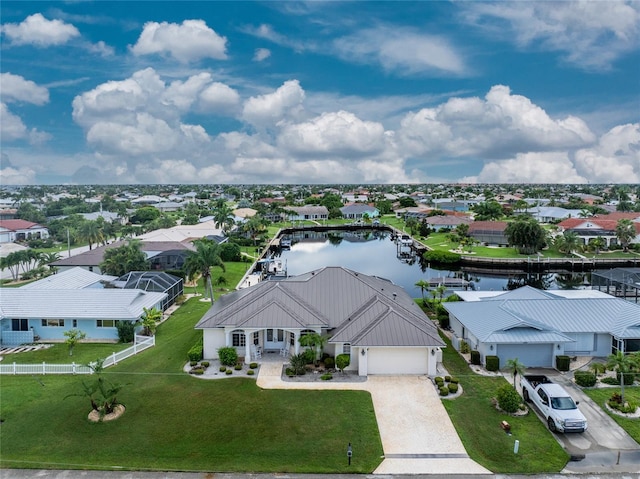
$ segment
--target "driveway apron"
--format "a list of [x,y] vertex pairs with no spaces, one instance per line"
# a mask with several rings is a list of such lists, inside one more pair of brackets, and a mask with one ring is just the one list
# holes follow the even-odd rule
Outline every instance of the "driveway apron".
[[450,419],[429,379],[425,376],[371,376],[364,382],[345,383],[287,382],[281,379],[282,368],[283,364],[266,362],[261,365],[257,381],[259,387],[267,389],[321,389],[366,390],[371,394],[385,457],[373,474],[487,474],[491,472],[469,458]]

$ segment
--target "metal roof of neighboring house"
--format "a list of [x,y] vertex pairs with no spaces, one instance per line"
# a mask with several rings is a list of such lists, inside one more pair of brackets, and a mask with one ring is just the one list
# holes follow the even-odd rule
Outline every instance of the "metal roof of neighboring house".
[[96,274],[80,267],[75,267],[70,269],[54,274],[34,282],[22,286],[21,289],[82,289],[87,288],[102,282],[108,282],[117,278],[113,276]]
[[379,211],[375,207],[364,203],[355,203],[349,204],[344,206],[339,209],[343,214],[348,213],[374,212]]
[[166,293],[148,292],[137,290],[105,289],[97,289],[91,288],[75,290],[69,289],[49,289],[1,288],[0,293],[0,314],[1,318],[76,319],[97,319],[136,320],[144,313],[143,308],[152,308],[166,297]]
[[329,342],[347,342],[359,346],[443,346],[434,325],[402,288],[384,279],[359,273],[340,267],[326,267],[305,274],[276,281],[264,281],[253,286],[222,296],[201,319],[195,328],[200,329],[221,327],[256,328],[274,327],[289,328],[310,328],[319,327],[334,330],[334,336]]
[[324,206],[320,206],[309,205],[305,206],[298,207],[294,206],[289,206],[285,209],[291,211],[299,215],[328,215],[328,209]]
[[[499,297],[479,301],[442,303],[444,307],[451,313],[471,332],[480,340],[487,341],[493,334],[500,333],[515,327],[526,328],[530,331],[536,330],[558,333],[609,333],[622,338],[638,338],[637,333],[640,329],[640,305],[617,298],[568,298],[552,297],[535,299],[504,299],[500,302]],[[517,342],[526,342],[523,335]]]
[[191,240],[200,239],[210,235],[223,235],[223,229],[216,227],[214,220],[190,225],[179,225],[171,228],[155,230],[136,237],[144,242],[181,242]]
[[[600,298],[602,299],[611,298],[611,296],[602,291],[590,289],[566,290],[547,290],[543,292],[530,286],[524,286],[515,290],[506,292],[502,291],[484,291],[478,290],[456,291],[456,295],[460,297],[463,301],[467,302],[496,299],[496,298],[507,299],[540,299],[557,297],[561,297],[569,299],[582,298]],[[529,290],[540,292],[544,294],[537,294]],[[513,296],[509,296],[513,292]]]

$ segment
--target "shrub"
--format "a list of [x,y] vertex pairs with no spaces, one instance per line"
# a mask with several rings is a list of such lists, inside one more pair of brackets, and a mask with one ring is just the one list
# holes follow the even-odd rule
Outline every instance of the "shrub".
[[499,360],[499,356],[489,355],[485,357],[485,366],[488,371],[498,371],[499,369],[499,365],[500,361]]
[[304,355],[305,362],[306,364],[310,364],[314,363],[316,354],[314,350],[312,349],[307,349],[300,354]]
[[613,377],[605,377],[600,380],[600,381],[605,384],[610,385],[617,386],[615,385],[620,385],[620,380]]
[[203,375],[204,373],[204,369],[200,367],[194,367],[196,368],[192,368],[189,372],[190,374],[199,375]]
[[289,377],[291,377],[295,375],[295,373],[293,369],[289,367],[285,369],[285,374]]
[[221,364],[227,366],[234,366],[238,361],[238,357],[236,349],[232,347],[222,347],[218,349],[218,354]]
[[461,255],[453,253],[446,251],[432,250],[426,252],[423,256],[425,260],[432,263],[441,264],[453,264],[461,262]]
[[128,343],[133,342],[135,333],[135,323],[131,321],[117,321],[116,324],[117,332],[120,343]]
[[505,384],[498,389],[497,394],[498,406],[504,411],[510,413],[515,413],[519,408],[522,401],[519,394],[510,384]]
[[461,339],[459,346],[461,355],[462,354],[469,354],[470,352],[470,347],[468,343],[466,341],[462,340]]
[[242,364],[236,364],[234,367],[234,369],[240,371],[238,370],[242,370]]
[[[624,385],[628,386],[633,384],[635,380],[635,373],[625,372],[624,375]],[[617,383],[619,386],[620,382],[620,372],[616,372]]]
[[455,394],[458,390],[459,386],[458,383],[451,383],[448,385],[448,389],[450,393]]
[[292,375],[301,375],[305,374],[306,359],[304,354],[300,353],[302,354],[293,355],[289,358],[290,368],[293,373]]
[[480,355],[479,351],[475,350],[473,350],[469,353],[471,354],[470,361],[472,365],[479,365],[481,364]]
[[575,381],[578,386],[585,387],[591,387],[595,385],[597,380],[596,376],[593,372],[583,371],[576,371],[574,374]]
[[220,372],[225,372],[227,368],[225,367],[227,366],[220,366],[219,369]]
[[258,367],[258,363],[254,362],[251,362],[249,366],[250,369],[256,369]]
[[619,411],[623,413],[635,413],[637,408],[637,404],[632,401],[628,401],[624,403],[622,401],[622,396],[618,393],[614,393],[611,397],[607,402],[610,407]]
[[192,367],[197,365],[198,363],[198,361],[191,360],[190,362],[190,366]]
[[451,377],[449,381],[450,383],[455,384],[459,384],[459,379],[455,377]]
[[326,373],[319,377],[323,380],[329,380],[333,379],[333,375],[330,373]]
[[229,375],[233,374],[233,370],[231,369],[226,369],[226,370],[225,374],[228,375]]
[[447,396],[449,393],[449,388],[445,386],[443,386],[439,388],[439,392],[440,396]]
[[202,361],[201,364],[202,367],[206,369],[207,368],[210,366],[210,362],[208,361]]
[[334,368],[335,364],[335,360],[331,357],[328,357],[324,359],[324,364],[327,369],[331,369]]
[[444,378],[445,383],[446,382],[450,382],[451,381],[451,377],[450,375],[446,375]]
[[255,374],[255,371],[252,369],[250,369],[246,372],[248,373],[246,374],[251,376]]
[[556,356],[556,368],[560,371],[569,371],[570,367],[570,357],[566,355],[560,355]]
[[223,262],[239,262],[242,260],[241,253],[241,249],[239,245],[231,242],[226,242],[221,245],[220,250],[220,257]]
[[336,358],[336,365],[338,369],[342,372],[343,372],[345,368],[349,366],[350,362],[350,355],[346,354],[339,354]]
[[188,352],[188,357],[190,361],[199,361],[203,359],[203,343],[201,339],[200,341],[193,346],[191,348]]
[[442,329],[449,329],[450,325],[450,321],[448,313],[447,315],[438,316],[437,318]]

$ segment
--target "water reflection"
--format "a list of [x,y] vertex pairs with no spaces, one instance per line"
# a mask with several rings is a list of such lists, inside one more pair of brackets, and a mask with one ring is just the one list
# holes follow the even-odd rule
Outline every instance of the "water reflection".
[[534,273],[530,272],[500,273],[492,270],[446,269],[436,268],[410,249],[394,241],[388,232],[373,230],[361,230],[357,231],[302,231],[291,234],[292,245],[290,249],[280,250],[276,252],[286,266],[289,275],[297,275],[326,266],[341,266],[370,275],[384,277],[403,287],[411,296],[420,297],[420,289],[414,284],[421,280],[437,280],[437,278],[457,278],[461,283],[466,282],[472,285],[471,289],[482,290],[509,290],[528,285],[541,289],[573,289],[585,286],[588,282],[587,275],[568,273]]

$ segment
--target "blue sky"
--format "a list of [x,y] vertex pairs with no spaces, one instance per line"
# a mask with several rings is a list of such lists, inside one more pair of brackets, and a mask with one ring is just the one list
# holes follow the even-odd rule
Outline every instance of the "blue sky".
[[213,2],[111,2],[1,2],[0,122],[1,146],[0,184],[188,183],[640,183],[640,1],[589,1],[549,2],[409,2]]

